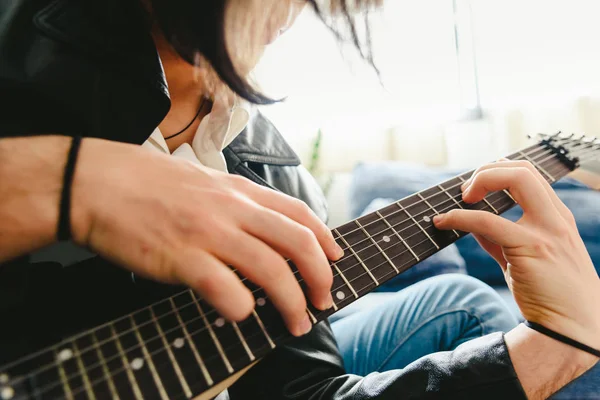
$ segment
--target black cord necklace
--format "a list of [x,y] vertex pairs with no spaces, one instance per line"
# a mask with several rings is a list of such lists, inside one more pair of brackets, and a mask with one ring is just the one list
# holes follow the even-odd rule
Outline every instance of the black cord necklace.
[[185,128],[174,134],[164,138],[166,140],[168,140],[178,136],[186,131],[193,124],[200,114],[206,102],[206,97],[203,97],[198,110],[194,117]]

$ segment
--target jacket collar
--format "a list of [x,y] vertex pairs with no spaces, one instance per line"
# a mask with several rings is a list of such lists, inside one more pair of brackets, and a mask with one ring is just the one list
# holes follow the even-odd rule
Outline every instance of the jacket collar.
[[[145,12],[137,1],[127,0],[109,0],[93,1],[71,0],[55,0],[37,13],[34,21],[38,29],[51,38],[75,48],[97,63],[105,65],[118,73],[126,74],[134,80],[142,79],[144,83],[151,85],[162,94],[157,101],[164,105],[165,99],[170,105],[168,88],[161,62],[150,34]],[[277,165],[300,165],[300,160],[274,125],[259,112],[254,110],[246,128],[228,147],[243,162],[253,162]],[[152,131],[148,131],[147,136],[136,141],[141,144],[151,135]],[[163,106],[156,109],[164,110]],[[166,110],[160,119],[164,118]]]
[[301,163],[300,159],[283,137],[271,121],[256,109],[251,114],[250,121],[242,133],[235,138],[227,148],[233,151],[242,162],[252,162],[264,164],[297,166]]

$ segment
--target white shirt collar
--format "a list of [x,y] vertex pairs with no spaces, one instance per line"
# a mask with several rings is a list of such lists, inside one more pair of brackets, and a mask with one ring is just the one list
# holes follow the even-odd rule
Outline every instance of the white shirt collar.
[[[249,122],[252,105],[247,102],[236,97],[232,102],[223,96],[215,98],[211,112],[203,118],[196,132],[191,145],[184,143],[175,150],[172,155],[186,159],[192,163],[199,164],[222,171],[227,172],[226,162],[221,151],[226,147],[242,132]],[[166,142],[160,130],[156,128],[149,138],[142,146],[169,154],[170,152]]]

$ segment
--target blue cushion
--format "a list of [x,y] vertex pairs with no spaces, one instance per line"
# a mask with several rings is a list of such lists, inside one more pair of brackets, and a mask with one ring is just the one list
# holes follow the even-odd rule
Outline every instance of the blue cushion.
[[[350,207],[353,218],[391,202],[405,197],[458,175],[461,171],[427,167],[420,165],[400,162],[359,163],[353,171],[350,192]],[[576,219],[580,233],[597,269],[600,270],[600,194],[589,189],[584,185],[567,177],[553,186],[560,198],[572,211]],[[465,261],[469,273],[492,285],[504,285],[504,277],[494,260],[485,253],[470,235],[455,243],[463,259],[459,262],[454,259],[445,262],[459,263]],[[522,211],[518,206],[503,215],[514,221],[522,215]]]

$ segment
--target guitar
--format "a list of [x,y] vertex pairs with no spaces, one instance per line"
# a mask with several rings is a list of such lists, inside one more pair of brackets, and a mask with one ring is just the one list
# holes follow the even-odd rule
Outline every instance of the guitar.
[[[70,334],[40,348],[28,348],[29,338],[50,335],[53,327],[43,332],[28,332],[19,321],[12,321],[0,313],[1,331],[10,330],[24,348],[16,350],[17,342],[0,342],[0,354],[7,352],[14,354],[0,369],[0,400],[65,398],[70,399],[130,399],[159,398],[163,400],[179,398],[209,399],[217,395],[273,349],[294,339],[287,331],[281,318],[261,288],[244,280],[256,298],[256,307],[248,319],[238,323],[226,321],[204,300],[192,291],[179,288],[164,298],[107,322],[83,329],[75,323]],[[312,323],[316,324],[467,234],[459,231],[438,231],[431,222],[436,214],[460,208],[482,210],[500,215],[517,204],[507,191],[494,192],[477,204],[467,204],[462,201],[460,186],[474,171],[470,171],[333,229],[333,235],[345,251],[345,255],[340,261],[330,262],[335,278],[331,289],[335,305],[329,310],[321,311],[309,305],[307,311]],[[549,183],[555,182],[589,161],[600,158],[600,140],[557,134],[552,136],[540,135],[535,144],[509,156],[511,160],[526,160],[532,163]],[[302,287],[304,283],[292,261],[290,265]]]

